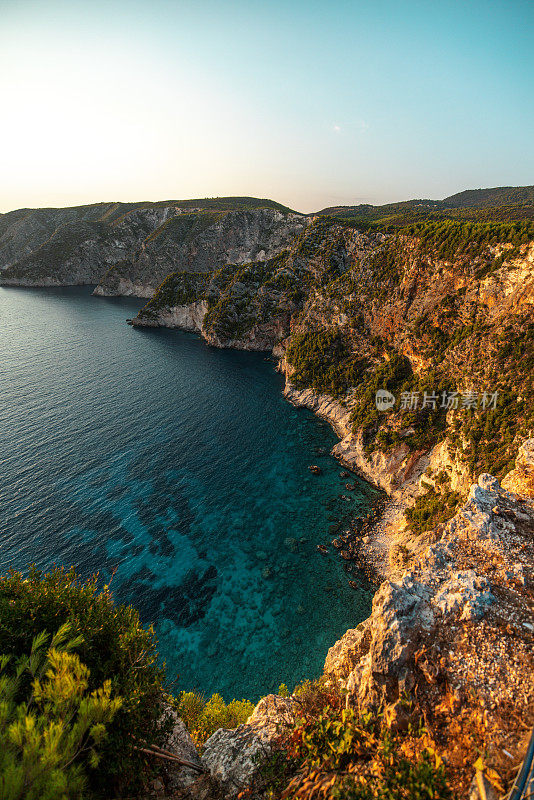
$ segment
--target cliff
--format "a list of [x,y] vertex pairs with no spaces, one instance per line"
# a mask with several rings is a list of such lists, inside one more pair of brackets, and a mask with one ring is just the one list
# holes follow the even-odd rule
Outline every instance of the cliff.
[[[99,294],[132,293],[151,298],[131,324],[146,327],[168,326],[197,331],[213,346],[273,351],[286,378],[285,395],[294,404],[308,407],[331,423],[340,438],[333,455],[385,491],[387,506],[381,519],[335,541],[350,569],[370,565],[379,583],[370,618],[345,634],[329,651],[319,695],[305,713],[324,723],[323,709],[334,714],[329,730],[344,729],[351,714],[383,711],[383,721],[393,737],[399,734],[401,752],[428,752],[447,765],[456,794],[465,797],[478,755],[485,753],[484,768],[496,787],[506,786],[518,762],[533,703],[534,513],[533,374],[534,226],[527,215],[514,222],[481,222],[432,217],[437,207],[430,202],[424,222],[375,227],[339,215],[311,220],[281,209],[159,206],[118,211],[99,209],[66,218],[48,240],[5,270],[6,282],[88,280],[100,268],[112,263],[96,290]],[[220,730],[206,743],[203,763],[228,796],[258,781],[258,757],[278,751],[289,780],[299,780],[297,797],[323,797],[337,774],[329,761],[314,763],[311,773],[282,754],[293,753],[302,699],[273,697],[262,700],[248,724],[231,731]],[[471,212],[472,195],[450,198],[450,212]],[[351,764],[355,771],[375,757],[362,747]],[[72,249],[56,253],[67,232],[73,232]],[[513,190],[502,195],[513,203],[527,202]],[[421,216],[420,203],[414,200],[408,212]],[[9,230],[23,222],[23,214],[9,220]],[[477,212],[488,214],[486,194]],[[413,732],[423,722],[424,736]],[[401,208],[396,223],[408,213]]]
[[[390,737],[390,750],[397,736],[409,752],[422,737],[425,749],[446,766],[449,783],[457,797],[466,797],[475,767],[491,778],[485,781],[488,798],[503,792],[523,758],[534,698],[534,625],[531,620],[534,597],[534,505],[531,498],[505,491],[495,478],[485,473],[470,489],[467,501],[442,530],[437,541],[425,549],[412,566],[397,579],[383,581],[374,597],[371,616],[336,642],[326,656],[323,684],[328,692],[342,691],[343,707],[374,715],[381,709]],[[234,730],[218,730],[205,745],[203,762],[230,797],[249,786],[262,785],[257,756],[277,757],[278,770],[282,773],[283,755],[298,735],[306,707],[299,694],[286,698],[269,695],[260,702],[248,722]],[[329,797],[321,792],[343,784],[346,775],[358,776],[359,760],[377,757],[361,740],[354,749],[348,748],[341,768],[333,769],[331,760],[315,758],[312,770],[286,768],[285,781],[295,788],[307,784],[297,797]],[[518,460],[518,469],[530,486],[534,476],[533,441],[526,443]],[[313,737],[305,741],[310,753],[319,743],[320,721]],[[349,718],[339,711],[341,730],[347,730]],[[417,719],[424,719],[425,734],[417,733]]]
[[173,217],[142,242],[141,247],[130,256],[113,266],[103,277],[96,289],[94,294],[133,294],[143,297],[150,297],[167,275],[178,270],[193,273],[211,272],[229,263],[240,264],[251,261],[263,261],[277,254],[301,231],[308,221],[304,216],[267,209],[249,211],[212,211],[184,213]]
[[[319,218],[311,223],[277,258],[227,267],[199,276],[184,271],[170,274],[132,324],[137,325],[167,325],[199,331],[214,346],[273,350],[286,377],[286,397],[297,405],[305,405],[332,422],[341,439],[333,454],[384,490],[396,506],[381,541],[382,557],[389,551],[384,535],[395,534],[398,545],[411,549],[412,533],[419,535],[452,517],[476,476],[490,470],[500,478],[510,469],[517,450],[534,423],[532,407],[532,305],[534,301],[534,246],[530,227],[429,225],[400,233],[363,232],[352,225]],[[383,410],[376,407],[376,391],[390,392],[393,407]],[[382,558],[381,575],[389,568]],[[375,557],[363,547],[366,557]]]
[[101,283],[98,294],[130,294],[149,297],[167,274],[181,265],[192,271],[201,271],[231,261],[259,259],[273,255],[305,225],[306,219],[271,201],[252,198],[216,198],[211,200],[173,201],[128,204],[114,203],[63,209],[27,209],[0,215],[0,282],[6,285],[43,286],[76,285]]

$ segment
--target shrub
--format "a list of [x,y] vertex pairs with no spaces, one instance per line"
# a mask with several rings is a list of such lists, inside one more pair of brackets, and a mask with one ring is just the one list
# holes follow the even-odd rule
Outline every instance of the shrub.
[[353,709],[344,709],[340,703],[332,706],[325,706],[317,716],[308,715],[297,722],[293,730],[280,738],[279,745],[263,762],[258,783],[265,797],[304,800],[311,797],[321,800],[382,800],[419,798],[423,800],[448,800],[452,795],[446,781],[443,765],[436,756],[424,729],[410,731],[401,739],[383,729],[379,718],[369,715],[361,716]]
[[90,776],[93,789],[118,792],[139,785],[144,767],[143,757],[134,749],[133,730],[137,738],[155,742],[162,741],[164,733],[159,726],[164,670],[157,662],[156,643],[153,631],[142,627],[136,610],[129,606],[115,605],[108,586],[99,591],[96,576],[83,584],[73,569],[56,568],[46,575],[32,566],[26,579],[20,573],[11,571],[8,575],[0,578],[0,652],[16,659],[30,651],[34,637],[44,631],[51,634],[66,622],[70,624],[73,636],[84,636],[78,647],[79,658],[88,669],[88,689],[91,693],[109,680],[112,697],[123,697],[123,705],[115,716],[113,727],[102,747],[102,758],[98,769]]
[[405,511],[405,516],[409,523],[413,533],[420,534],[433,528],[438,524],[445,522],[452,518],[456,512],[462,500],[462,496],[458,492],[452,491],[445,491],[444,493],[434,492],[432,490],[417,498],[415,505]]
[[246,721],[254,709],[254,704],[245,700],[232,700],[227,704],[219,694],[214,694],[208,701],[202,694],[194,692],[183,692],[177,702],[176,710],[186,725],[196,745],[200,748],[212,734],[219,728],[234,728]]
[[52,638],[50,646],[46,647],[51,638],[44,632],[34,638],[29,655],[22,656],[16,661],[8,655],[0,656],[0,795],[3,800],[60,800],[82,797],[87,783],[81,758],[84,754],[89,765],[95,768],[100,760],[96,748],[106,736],[106,724],[112,721],[122,704],[122,698],[111,696],[111,681],[105,681],[102,687],[89,692],[89,670],[81,662],[78,655],[69,651],[82,643],[81,637],[69,640],[70,625],[64,624]]
[[340,398],[350,387],[359,383],[366,363],[354,357],[339,330],[325,329],[304,332],[293,336],[286,351],[286,359],[296,370],[291,380],[299,387],[312,387],[318,391],[327,393]]

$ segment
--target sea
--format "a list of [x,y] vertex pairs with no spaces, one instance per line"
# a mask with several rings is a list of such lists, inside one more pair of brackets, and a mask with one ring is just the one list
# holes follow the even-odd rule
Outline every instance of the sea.
[[[1,287],[0,292],[0,575],[12,568],[25,572],[32,563],[45,570],[55,565],[74,566],[84,578],[98,572],[101,583],[109,583],[117,603],[135,604],[144,623],[155,627],[160,655],[173,688],[254,700],[286,683],[288,687],[320,675],[329,646],[369,614],[372,592],[363,575],[348,575],[330,540],[349,517],[366,516],[377,494],[367,483],[351,475],[357,489],[348,493],[339,463],[329,453],[337,438],[328,424],[306,410],[295,408],[282,397],[283,381],[268,354],[217,349],[207,345],[198,335],[173,330],[132,328],[125,323],[145,302],[137,299],[93,297],[90,287],[36,289]],[[321,467],[321,475],[310,473],[311,464]],[[327,544],[326,555],[316,548]]]

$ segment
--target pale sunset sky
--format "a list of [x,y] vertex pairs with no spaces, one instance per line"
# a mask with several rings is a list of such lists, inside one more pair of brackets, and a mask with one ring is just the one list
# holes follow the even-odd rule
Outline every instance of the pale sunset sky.
[[534,184],[534,2],[530,0],[355,0],[260,2],[253,0],[127,1],[0,0],[0,151],[1,155],[0,212],[22,207],[62,206],[114,200],[154,200],[231,195],[269,197],[306,213],[337,204],[380,203],[417,197],[441,198],[466,188]]

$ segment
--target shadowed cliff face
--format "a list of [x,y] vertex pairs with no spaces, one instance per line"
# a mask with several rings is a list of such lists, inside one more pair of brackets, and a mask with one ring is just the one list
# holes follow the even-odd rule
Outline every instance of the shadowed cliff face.
[[103,295],[128,294],[149,298],[168,274],[178,270],[185,270],[192,273],[204,273],[219,269],[228,263],[241,264],[251,261],[263,261],[276,255],[287,246],[308,222],[308,218],[294,214],[286,214],[272,209],[261,209],[250,211],[210,211],[180,214],[172,217],[143,241],[141,246],[132,255],[116,264],[105,274],[94,293]]
[[106,295],[124,294],[149,297],[168,273],[180,267],[200,272],[219,267],[225,263],[268,258],[280,251],[304,227],[308,220],[271,201],[251,198],[219,198],[210,200],[128,204],[111,203],[64,209],[25,209],[0,215],[0,282],[7,285],[46,286],[101,284],[96,293]]

